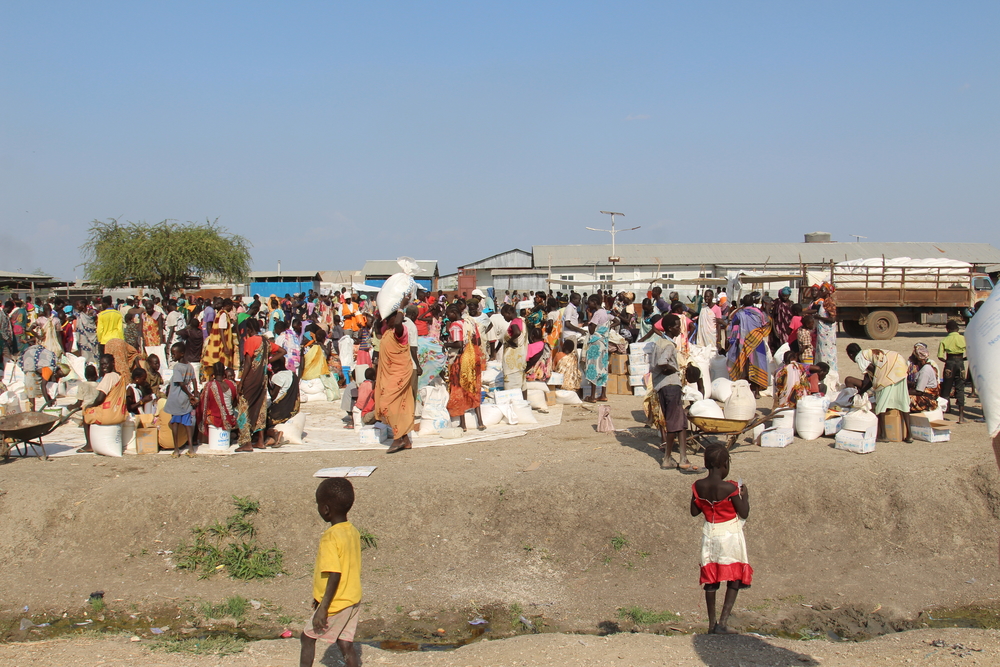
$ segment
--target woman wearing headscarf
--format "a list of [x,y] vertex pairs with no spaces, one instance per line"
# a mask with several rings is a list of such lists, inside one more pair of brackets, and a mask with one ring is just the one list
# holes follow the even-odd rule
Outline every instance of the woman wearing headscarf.
[[527,337],[525,321],[519,315],[525,310],[530,309],[531,303],[524,301],[518,303],[517,307],[506,305],[501,308],[501,314],[508,321],[508,325],[502,337],[502,367],[504,375],[504,389],[522,389],[523,385],[527,359]]
[[829,365],[830,370],[828,376],[831,388],[835,388],[839,383],[839,374],[837,362],[837,353],[836,318],[837,314],[835,289],[831,283],[825,282],[818,288],[817,297],[812,304],[812,309],[814,314],[816,335],[816,362],[824,362]]
[[910,411],[915,413],[931,411],[938,408],[937,399],[940,394],[938,373],[935,363],[929,359],[929,348],[925,343],[919,342],[914,345],[909,361],[907,383],[910,400]]
[[267,389],[267,369],[270,362],[284,356],[284,351],[270,340],[266,340],[260,335],[259,326],[256,320],[247,320],[246,324],[248,336],[244,344],[244,354],[241,377],[237,386],[237,424],[239,431],[237,452],[251,452],[254,448],[261,449],[265,448],[264,439],[267,417],[266,405]]
[[742,297],[740,306],[731,316],[731,331],[727,356],[730,378],[734,381],[748,379],[755,395],[770,385],[766,343],[770,332],[771,325],[766,315],[755,306],[752,295]]
[[792,289],[786,286],[780,289],[778,297],[771,305],[770,312],[772,324],[772,329],[769,340],[772,353],[785,343],[791,332],[791,325],[794,314],[792,310],[793,303],[790,298]]
[[114,371],[122,377],[130,378],[132,370],[140,365],[141,358],[139,352],[124,340],[119,338],[115,338],[108,341],[105,347],[105,354],[110,355],[114,358]]
[[212,377],[206,382],[201,391],[197,418],[202,441],[208,443],[208,428],[212,427],[227,431],[233,431],[236,427],[236,414],[235,410],[236,396],[236,385],[226,377],[226,366],[221,362],[217,362],[213,370]]
[[862,379],[851,377],[845,378],[845,384],[858,389],[859,394],[864,394],[870,389],[874,390],[875,398],[875,411],[878,417],[878,426],[881,438],[885,438],[885,414],[887,410],[894,409],[900,411],[904,428],[904,442],[912,442],[909,424],[910,401],[907,387],[908,367],[906,359],[897,352],[873,348],[862,350],[858,343],[850,343],[846,350],[848,357],[855,362],[864,374]]
[[608,353],[611,328],[617,324],[618,320],[605,309],[601,299],[597,294],[589,296],[588,304],[594,312],[588,325],[590,335],[587,341],[586,353],[586,363],[584,376],[591,385],[592,389],[590,396],[582,399],[587,402],[607,402],[606,390],[609,362]]
[[235,331],[235,321],[232,314],[233,303],[229,298],[216,302],[215,315],[208,337],[205,341],[201,359],[201,370],[202,378],[205,382],[212,374],[216,362],[222,362],[225,367],[237,369],[239,362],[239,351]]
[[470,317],[461,318],[457,306],[450,306],[449,317],[452,321],[449,327],[449,342],[445,344],[452,359],[449,368],[449,396],[447,407],[450,417],[460,417],[460,427],[466,431],[465,415],[470,410],[475,410],[479,430],[485,430],[480,409],[481,405],[482,372],[485,367],[485,357],[482,352],[481,345],[482,334],[475,320]]
[[385,319],[377,324],[380,330],[380,343],[375,391],[375,414],[377,419],[389,425],[392,429],[394,440],[387,453],[393,453],[413,447],[408,434],[413,429],[415,401],[412,388],[413,363],[402,310],[395,310]]

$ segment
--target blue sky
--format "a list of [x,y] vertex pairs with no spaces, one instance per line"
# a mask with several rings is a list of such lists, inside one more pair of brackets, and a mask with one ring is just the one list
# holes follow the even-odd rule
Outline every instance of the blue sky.
[[0,5],[0,270],[44,270],[72,279],[89,220],[116,217],[149,221],[214,219],[251,240],[256,268],[359,269],[366,258],[436,258],[445,270],[517,246],[608,241],[584,226],[607,227],[600,208],[626,212],[625,223],[643,228],[618,237],[622,243],[797,241],[809,230],[831,231],[835,239],[984,241],[1000,247],[1000,3],[724,3],[531,3],[137,2],[52,3],[37,1]]

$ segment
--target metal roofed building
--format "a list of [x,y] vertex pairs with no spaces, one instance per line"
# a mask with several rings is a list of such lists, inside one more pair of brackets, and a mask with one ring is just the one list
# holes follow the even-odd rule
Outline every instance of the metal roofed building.
[[515,248],[459,267],[456,286],[457,291],[471,292],[475,288],[485,289],[493,286],[497,290],[540,290],[547,289],[546,281],[548,273],[533,268],[532,253]]
[[315,270],[309,271],[282,270],[275,272],[250,272],[249,295],[258,294],[264,297],[274,294],[281,298],[286,294],[304,293],[313,290],[319,293],[320,277],[319,272]]
[[[381,287],[389,277],[401,271],[400,267],[396,260],[367,260],[362,270],[365,284]],[[439,277],[438,260],[415,260],[421,269],[414,277],[415,282],[424,289],[436,291]]]
[[[938,258],[965,261],[985,272],[1000,271],[1000,250],[985,243],[877,242],[806,242],[794,243],[616,244],[616,253],[621,259],[614,271],[608,259],[611,254],[611,244],[581,245],[549,245],[533,246],[534,267],[545,271],[554,282],[550,289],[565,291],[575,288],[580,292],[608,285],[614,275],[617,281],[632,280],[615,288],[646,290],[652,279],[664,279],[664,289],[671,289],[669,279],[686,280],[724,277],[730,270],[797,272],[801,263],[816,265],[855,259],[882,257]],[[687,286],[679,292],[693,292],[697,287]]]

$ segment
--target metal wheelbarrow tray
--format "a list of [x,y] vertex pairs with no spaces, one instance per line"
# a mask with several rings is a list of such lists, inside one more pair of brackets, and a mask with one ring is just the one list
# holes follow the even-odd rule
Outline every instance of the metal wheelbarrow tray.
[[61,418],[49,414],[37,412],[26,412],[10,415],[0,418],[0,453],[5,459],[9,458],[11,449],[16,451],[18,447],[22,448],[20,456],[27,456],[29,444],[34,450],[41,449],[42,459],[48,459],[43,443],[42,438],[67,422],[77,410],[73,411]]
[[777,413],[794,408],[782,408],[771,413],[760,415],[750,420],[738,420],[712,417],[694,416],[689,415],[688,419],[693,427],[690,432],[688,443],[694,452],[694,444],[703,450],[706,446],[706,437],[711,436],[729,437],[725,447],[729,450],[734,449],[740,436],[747,432],[752,430],[761,424],[772,419]]

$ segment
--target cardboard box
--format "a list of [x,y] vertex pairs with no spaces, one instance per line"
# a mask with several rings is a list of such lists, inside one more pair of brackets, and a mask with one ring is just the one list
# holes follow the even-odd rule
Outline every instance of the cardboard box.
[[611,354],[609,361],[609,374],[615,375],[628,374],[628,356],[623,354],[616,354]]
[[843,416],[837,416],[833,417],[828,417],[824,423],[824,435],[834,435],[842,429],[843,425]]
[[632,387],[629,382],[629,375],[623,375],[619,376],[618,393],[621,395],[632,395]]
[[915,439],[928,442],[945,442],[950,441],[950,423],[946,421],[932,418],[938,416],[931,413],[921,413],[919,414],[912,414],[910,418],[911,436]]
[[158,439],[158,429],[155,427],[141,427],[136,429],[136,434],[135,438],[136,446],[136,453],[140,455],[145,454],[156,454],[159,448]]
[[557,404],[556,391],[549,391],[545,392],[546,404],[549,406],[553,406]]
[[794,435],[792,429],[778,429],[773,428],[764,430],[760,437],[760,446],[764,447],[781,448],[786,447],[794,441]]
[[875,452],[876,436],[877,427],[873,427],[865,432],[842,429],[836,434],[835,444],[834,448],[861,454]]
[[652,352],[655,346],[653,341],[647,341],[642,343],[633,343],[629,344],[629,351],[630,355],[633,354],[643,353],[648,355]]
[[886,439],[891,442],[902,442],[903,438],[903,427],[901,413],[897,410],[891,409],[886,411],[884,416],[885,432]]
[[644,375],[650,371],[650,364],[630,364],[628,372],[629,375],[638,376]]
[[552,372],[547,383],[550,386],[561,386],[564,380],[564,376],[563,373]]

